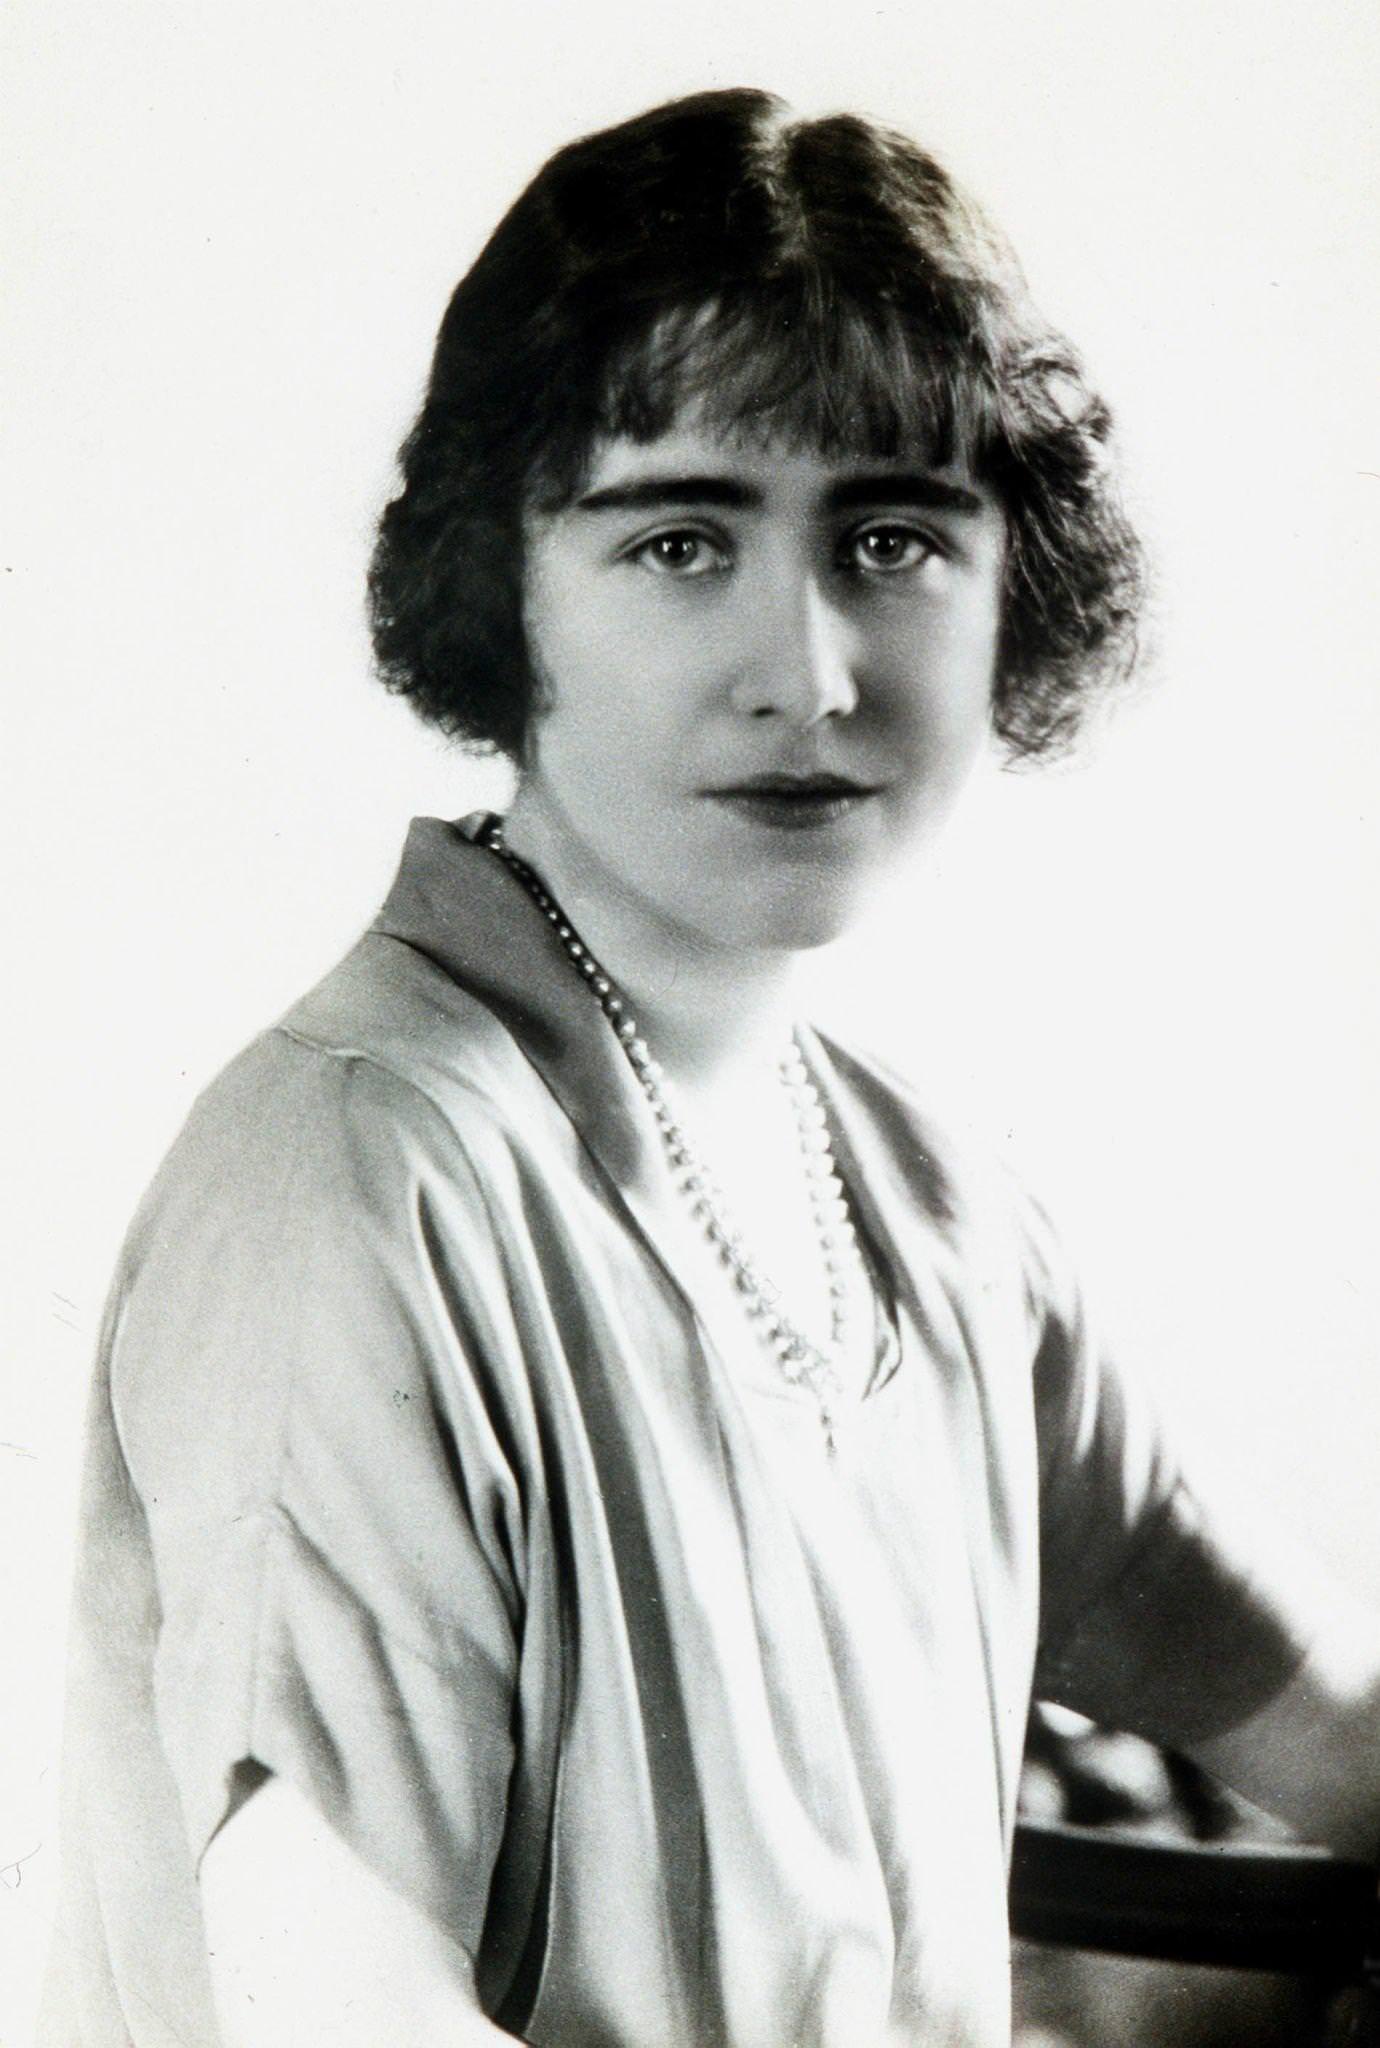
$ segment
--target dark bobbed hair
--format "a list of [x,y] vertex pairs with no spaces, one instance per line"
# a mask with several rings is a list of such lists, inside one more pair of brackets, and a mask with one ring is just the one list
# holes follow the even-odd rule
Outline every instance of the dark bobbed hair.
[[401,451],[402,489],[384,511],[369,580],[370,618],[381,680],[449,735],[520,758],[537,694],[522,627],[523,519],[529,508],[555,509],[578,493],[596,443],[606,436],[653,440],[688,411],[714,428],[838,456],[960,458],[999,495],[1009,531],[993,717],[1012,757],[1056,753],[1071,737],[1090,698],[1131,668],[1143,585],[1140,551],[1120,506],[1108,454],[1110,411],[1088,385],[1076,351],[1037,316],[1010,252],[934,160],[908,139],[853,115],[796,121],[772,94],[734,89],[675,101],[559,150],[520,196],[454,292],[440,330],[424,405]]

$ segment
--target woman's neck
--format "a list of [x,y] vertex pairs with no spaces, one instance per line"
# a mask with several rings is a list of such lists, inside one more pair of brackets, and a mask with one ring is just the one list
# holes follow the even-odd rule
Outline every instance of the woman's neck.
[[788,1041],[794,1019],[795,956],[787,951],[727,947],[665,919],[582,849],[571,848],[539,811],[526,813],[519,794],[504,825],[505,845],[537,873],[585,944],[617,986],[654,1055],[681,1090],[710,1095],[760,1077],[764,1064],[775,1061]]

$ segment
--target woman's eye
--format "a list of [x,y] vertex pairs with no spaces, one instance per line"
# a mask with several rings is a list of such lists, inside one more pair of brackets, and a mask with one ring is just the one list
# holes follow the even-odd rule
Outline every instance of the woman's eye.
[[643,541],[630,551],[630,558],[658,574],[686,578],[713,573],[727,566],[723,550],[706,535],[690,530],[675,530],[657,534]]
[[880,523],[857,530],[847,539],[844,551],[845,566],[859,569],[866,573],[881,574],[903,572],[920,566],[939,551],[937,545],[927,534],[913,527],[892,523]]

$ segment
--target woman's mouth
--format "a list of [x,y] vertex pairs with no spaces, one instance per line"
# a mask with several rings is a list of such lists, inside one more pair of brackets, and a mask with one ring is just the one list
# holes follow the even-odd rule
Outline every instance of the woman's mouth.
[[881,793],[880,786],[864,784],[833,775],[794,776],[778,773],[751,778],[739,783],[703,792],[709,799],[753,823],[779,829],[806,830],[836,823],[856,812]]

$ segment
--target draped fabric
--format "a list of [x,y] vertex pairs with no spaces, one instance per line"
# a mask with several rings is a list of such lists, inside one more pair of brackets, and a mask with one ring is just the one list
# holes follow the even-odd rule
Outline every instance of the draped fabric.
[[895,1081],[813,1034],[802,1035],[869,1252],[893,1294],[898,1343],[826,1447],[811,1398],[776,1375],[731,1298],[696,1284],[703,1252],[667,1178],[653,1121],[610,1031],[519,883],[459,826],[418,820],[382,915],[347,958],[203,1095],[134,1222],[113,1290],[94,1395],[68,1723],[63,1906],[47,2021],[56,2048],[216,2043],[194,1875],[202,1852],[259,1770],[289,1778],[375,1871],[474,1954],[485,2008],[520,2037],[555,2048],[995,2048],[1009,2039],[1004,1867],[1030,1685],[1104,1718],[1180,1741],[1231,1726],[1273,1695],[1297,1661],[1296,1635],[1160,1440],[1141,1389],[1104,1353],[1046,1222],[1003,1173],[947,1142]]

